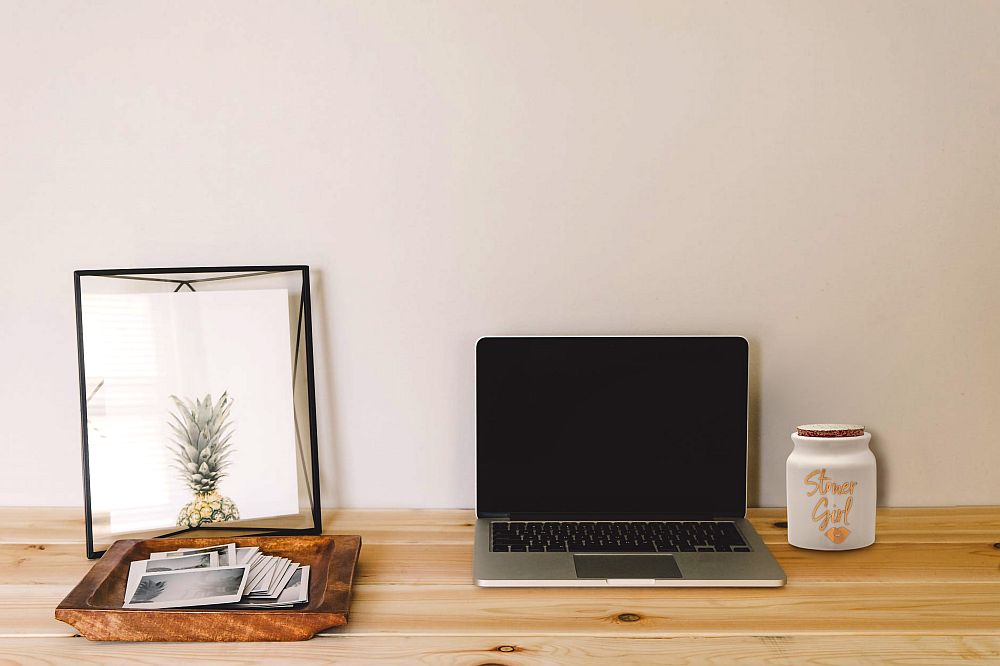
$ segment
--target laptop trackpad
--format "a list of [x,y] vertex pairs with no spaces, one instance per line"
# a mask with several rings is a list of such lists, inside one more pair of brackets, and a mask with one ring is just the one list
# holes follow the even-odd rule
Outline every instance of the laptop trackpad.
[[669,555],[574,555],[574,561],[577,577],[583,579],[628,579],[632,578],[649,579],[682,578],[681,574],[673,556]]

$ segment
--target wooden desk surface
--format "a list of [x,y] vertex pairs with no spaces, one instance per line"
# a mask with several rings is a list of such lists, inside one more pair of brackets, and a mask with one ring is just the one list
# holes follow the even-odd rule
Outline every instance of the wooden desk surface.
[[0,508],[0,662],[155,663],[185,660],[235,664],[275,658],[287,663],[341,660],[346,662],[500,664],[705,662],[858,663],[862,660],[937,663],[972,659],[1000,662],[1000,546],[1000,507],[885,509],[879,511],[877,544],[865,550],[836,553],[803,551],[788,546],[777,522],[784,519],[784,509],[753,509],[751,519],[788,574],[788,586],[774,589],[484,589],[471,585],[472,512],[467,510],[333,511],[326,513],[325,532],[361,534],[364,541],[349,625],[306,642],[278,644],[169,644],[93,643],[74,635],[73,628],[53,619],[53,609],[92,565],[83,554],[82,510]]

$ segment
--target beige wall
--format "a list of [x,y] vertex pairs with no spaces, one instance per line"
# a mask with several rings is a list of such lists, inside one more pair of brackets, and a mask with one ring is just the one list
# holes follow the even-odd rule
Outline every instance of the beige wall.
[[1000,503],[1000,302],[1000,2],[240,2],[7,2],[0,4],[0,328],[1,504],[77,504],[81,498],[71,270],[98,267],[303,262],[315,267],[321,440],[326,500],[350,506],[471,506],[473,502],[473,343],[484,333],[743,333],[753,341],[752,503],[782,505],[790,430],[800,421],[847,420],[869,425],[881,469],[882,504]]

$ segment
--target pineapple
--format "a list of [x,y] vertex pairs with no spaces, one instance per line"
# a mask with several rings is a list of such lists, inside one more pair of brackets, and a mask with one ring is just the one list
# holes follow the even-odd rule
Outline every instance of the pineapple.
[[225,476],[231,450],[232,424],[228,419],[232,400],[225,391],[214,405],[210,394],[200,400],[180,399],[172,395],[177,411],[170,414],[173,420],[169,424],[174,433],[171,448],[179,475],[194,494],[194,499],[182,508],[178,516],[177,526],[195,528],[202,524],[238,520],[239,512],[232,500],[218,493],[218,482]]

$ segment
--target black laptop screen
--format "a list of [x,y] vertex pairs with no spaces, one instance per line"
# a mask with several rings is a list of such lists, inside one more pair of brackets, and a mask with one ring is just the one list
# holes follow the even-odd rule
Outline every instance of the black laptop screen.
[[602,515],[639,516],[744,515],[746,492],[748,346],[740,337],[500,337],[481,339],[477,345],[477,510],[480,516],[501,514]]

